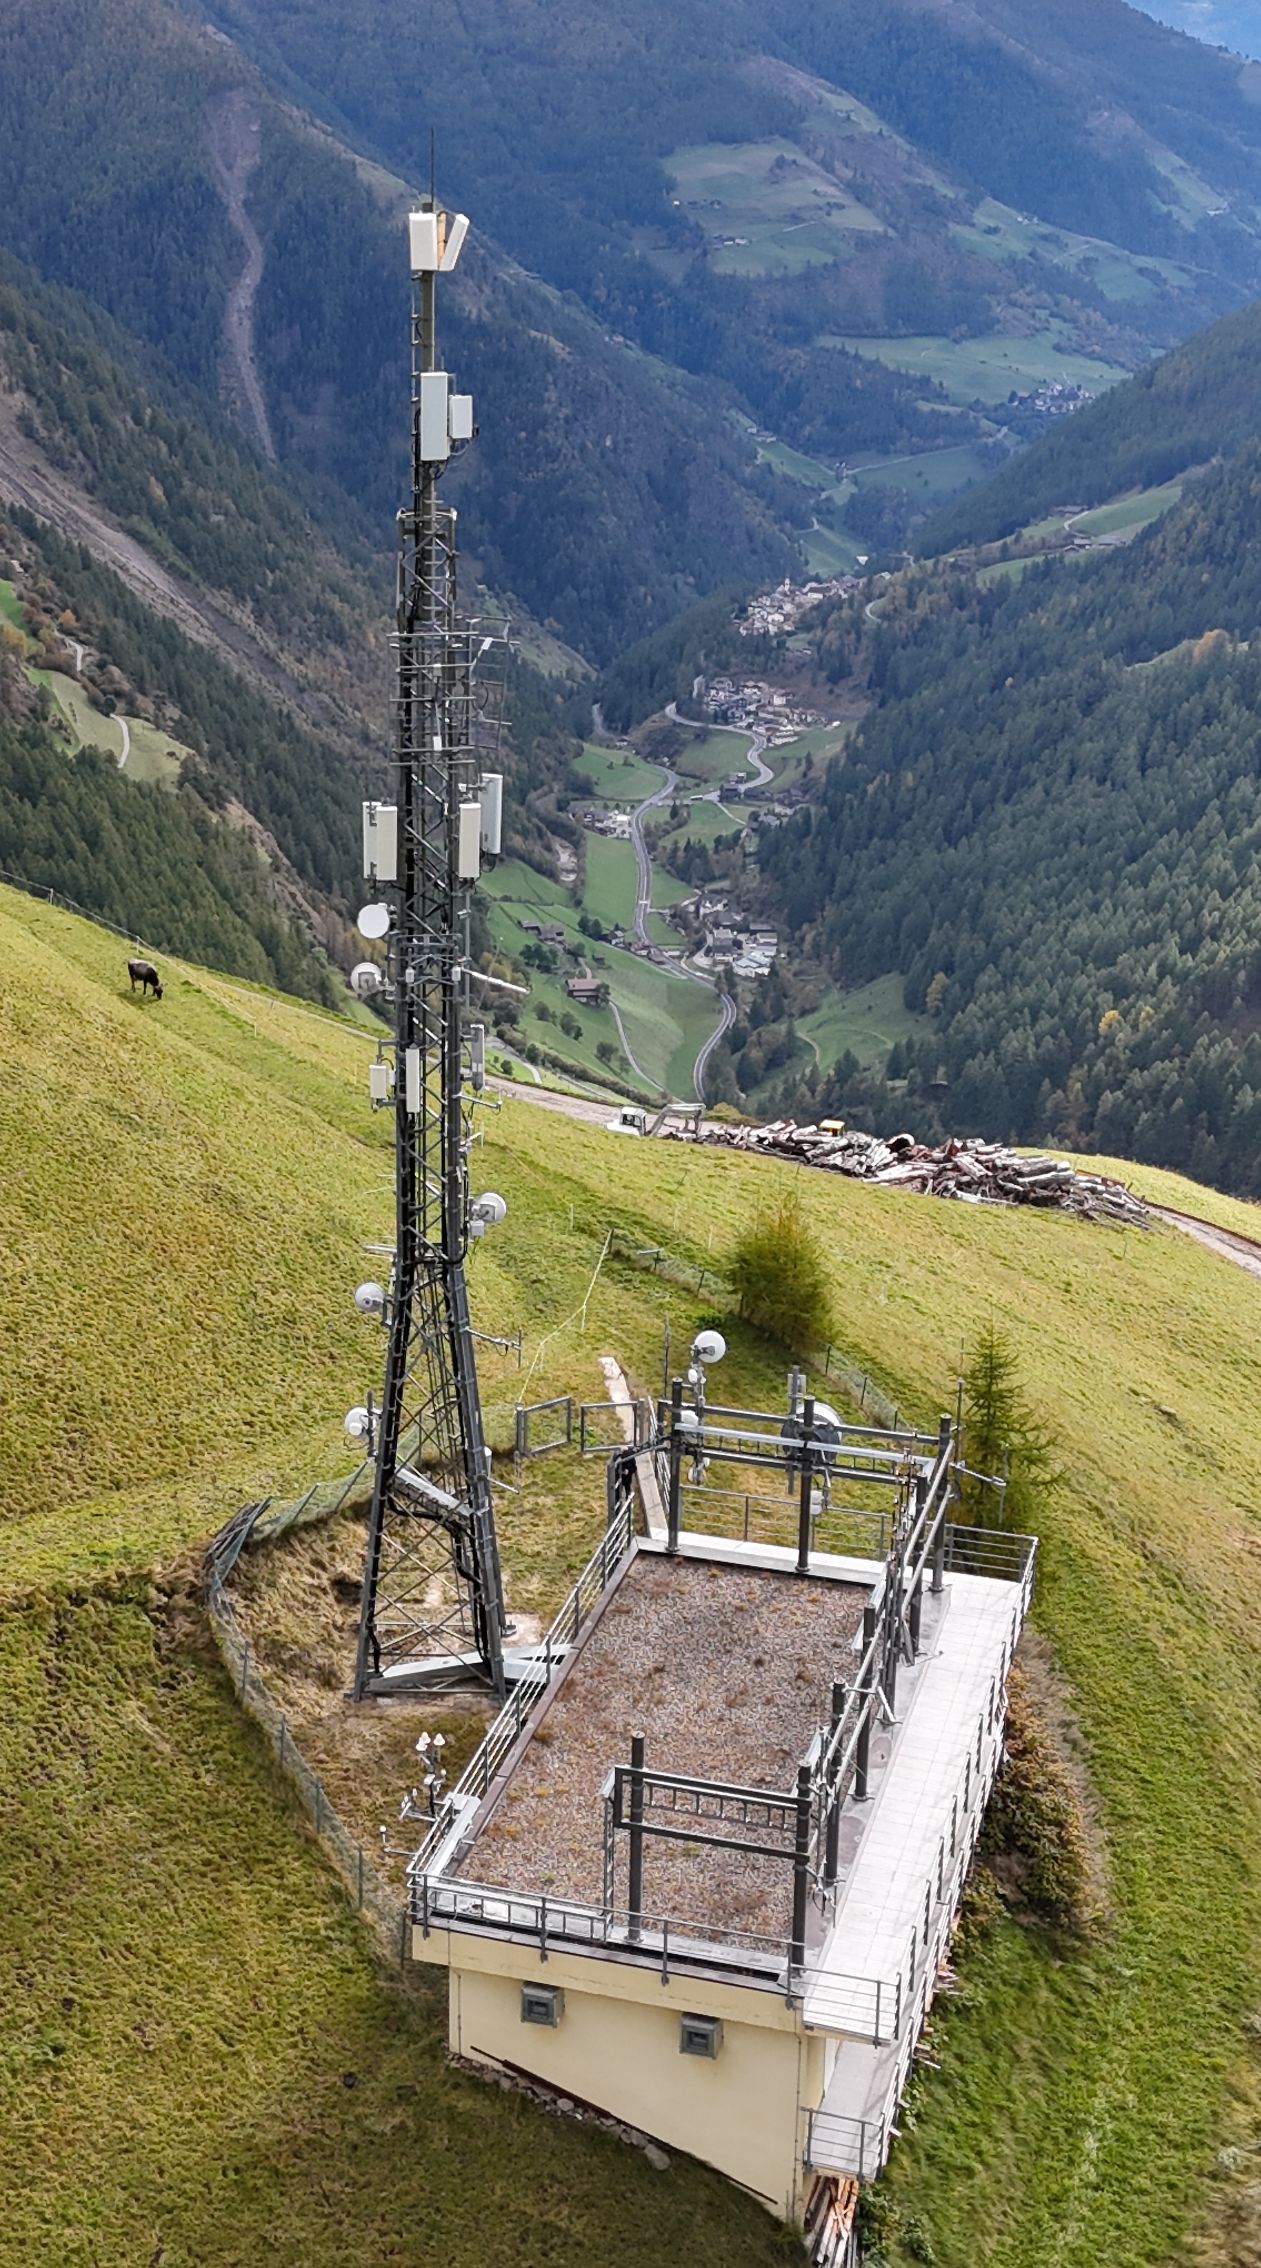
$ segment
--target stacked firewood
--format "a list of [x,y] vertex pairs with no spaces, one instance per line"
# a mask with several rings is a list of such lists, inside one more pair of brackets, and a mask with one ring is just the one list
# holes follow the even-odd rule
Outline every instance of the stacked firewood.
[[994,1142],[952,1139],[936,1147],[921,1144],[908,1132],[884,1139],[844,1128],[836,1121],[802,1125],[788,1119],[755,1128],[706,1127],[703,1140],[742,1150],[773,1155],[889,1186],[976,1203],[1037,1205],[1067,1210],[1084,1218],[1140,1227],[1148,1225],[1147,1205],[1116,1179],[1081,1173],[1064,1161],[1044,1155],[1026,1155]]

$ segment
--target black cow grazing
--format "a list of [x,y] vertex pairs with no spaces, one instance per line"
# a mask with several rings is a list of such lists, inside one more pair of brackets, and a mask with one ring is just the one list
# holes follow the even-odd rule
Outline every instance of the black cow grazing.
[[141,986],[142,996],[146,996],[151,988],[156,999],[161,999],[163,988],[157,970],[151,962],[141,959],[131,959],[128,963],[130,986],[133,992],[138,982]]

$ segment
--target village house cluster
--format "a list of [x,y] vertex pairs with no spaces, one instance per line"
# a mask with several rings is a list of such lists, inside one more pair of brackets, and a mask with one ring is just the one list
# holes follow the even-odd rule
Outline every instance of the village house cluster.
[[[709,680],[698,680],[694,696],[707,721],[735,726],[763,737],[767,745],[784,746],[806,730],[839,721],[793,701],[786,692],[758,679],[737,681],[725,675]],[[729,785],[743,787],[751,784],[743,771],[735,772]]]
[[768,973],[779,952],[779,938],[775,929],[732,908],[727,897],[703,892],[683,910],[704,930],[704,945],[696,959],[729,966],[737,977],[755,978]]
[[760,593],[751,599],[739,629],[742,636],[767,635],[778,636],[790,633],[813,608],[825,601],[849,596],[858,588],[859,580],[856,576],[813,580],[801,585],[786,579],[769,592]]
[[631,814],[629,809],[612,809],[602,804],[574,805],[572,815],[578,823],[588,830],[613,839],[628,841],[631,837]]

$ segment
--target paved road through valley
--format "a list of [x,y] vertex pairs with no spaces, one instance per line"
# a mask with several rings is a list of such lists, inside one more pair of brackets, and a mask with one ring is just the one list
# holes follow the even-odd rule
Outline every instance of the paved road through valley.
[[[633,928],[635,942],[643,948],[651,945],[648,922],[651,909],[652,861],[643,833],[644,815],[671,799],[678,783],[677,773],[666,770],[662,785],[635,809],[630,820],[631,839],[636,863],[636,894]],[[704,1073],[713,1051],[734,1020],[734,1003],[724,994],[719,993],[720,1015],[718,1024],[697,1052],[692,1073],[696,1100],[705,1102]],[[679,959],[668,964],[677,976],[716,991],[713,981]],[[640,1077],[645,1077],[630,1049],[620,1013],[615,1005],[613,1012],[625,1054]]]

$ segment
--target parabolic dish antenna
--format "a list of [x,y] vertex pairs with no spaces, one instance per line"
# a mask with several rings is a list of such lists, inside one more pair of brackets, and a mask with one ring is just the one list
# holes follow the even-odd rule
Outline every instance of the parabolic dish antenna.
[[369,940],[380,940],[388,934],[390,917],[388,905],[375,901],[361,908],[357,920],[357,927],[360,935]]
[[349,981],[351,989],[359,999],[368,999],[381,990],[383,982],[382,971],[375,962],[362,961],[351,970]]

